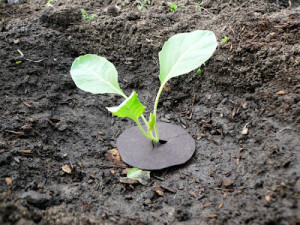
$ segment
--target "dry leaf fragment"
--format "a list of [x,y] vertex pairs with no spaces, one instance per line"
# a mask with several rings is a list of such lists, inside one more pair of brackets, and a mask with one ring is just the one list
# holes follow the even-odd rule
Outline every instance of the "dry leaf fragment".
[[21,41],[18,39],[14,39],[13,42],[15,44],[17,44]]
[[279,91],[275,94],[280,95],[285,95],[287,93],[283,90]]
[[265,196],[266,201],[269,202],[270,202],[271,198],[271,197],[272,196],[269,195]]
[[119,152],[117,148],[113,148],[115,149],[108,150],[106,155],[107,159],[117,166],[117,167],[121,167],[125,168],[127,167],[123,162]]
[[123,170],[122,170],[121,174],[123,175],[127,175],[127,174],[130,170],[132,168],[127,168]]
[[50,169],[52,167],[48,164],[44,164],[44,167],[48,169]]
[[10,177],[6,177],[5,179],[7,186],[11,186],[12,184],[12,179]]
[[241,134],[246,135],[247,135],[249,130],[246,126],[245,129],[244,127],[241,133]]
[[71,170],[69,166],[67,164],[63,166],[62,165],[62,170],[67,173],[70,174],[71,174]]
[[248,102],[245,102],[241,104],[243,109],[247,109],[248,107]]
[[156,187],[155,190],[156,194],[160,196],[164,196],[164,192],[163,191],[160,187]]
[[221,209],[223,207],[224,203],[221,203],[218,207],[218,209]]
[[233,119],[235,115],[239,112],[239,107],[238,106],[234,107],[234,108],[232,112],[232,119]]
[[171,89],[169,85],[168,84],[164,86],[163,89],[165,92],[170,92],[170,88]]

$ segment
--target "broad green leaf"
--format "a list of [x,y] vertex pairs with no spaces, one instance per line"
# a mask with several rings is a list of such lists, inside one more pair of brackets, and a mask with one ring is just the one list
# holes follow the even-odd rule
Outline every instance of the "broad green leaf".
[[127,174],[127,178],[131,178],[131,179],[139,181],[142,185],[147,185],[149,183],[150,177],[150,171],[144,171],[140,169],[136,168],[132,168],[132,170],[131,168]]
[[115,115],[122,118],[123,117],[128,117],[135,121],[139,120],[138,119],[143,113],[146,108],[145,106],[144,106],[139,102],[137,93],[133,91],[131,95],[118,106],[116,107],[107,107],[107,109]]
[[187,73],[199,67],[212,56],[217,46],[217,41],[215,36],[212,31],[198,30],[193,32],[187,33],[183,33],[172,36],[164,45],[162,50],[159,53],[160,69],[160,73],[159,78],[162,83],[166,83],[170,78],[178,76]]
[[150,113],[150,116],[148,125],[149,125],[148,131],[149,133],[152,129],[153,130],[155,122],[155,118],[154,114]]
[[98,94],[113,93],[125,96],[123,92],[120,88],[118,82],[118,74],[113,64],[103,57],[98,56],[96,55],[89,54],[76,58],[72,65],[71,70],[71,75],[77,87],[85,91],[90,92],[94,94]]

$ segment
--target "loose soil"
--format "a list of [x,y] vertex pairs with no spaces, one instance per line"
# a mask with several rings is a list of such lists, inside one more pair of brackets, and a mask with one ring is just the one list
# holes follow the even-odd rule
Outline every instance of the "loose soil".
[[[2,0],[0,4],[0,119],[0,224],[203,224],[300,224],[299,135],[300,93],[300,56],[299,1],[275,0],[256,1],[204,0],[200,11],[196,1],[184,1],[175,13],[170,13],[167,2],[154,0],[141,12],[136,1],[126,0],[81,1],[77,0],[53,1],[52,6],[47,6],[45,0],[21,1],[16,4],[8,4]],[[162,95],[158,110],[159,120],[183,127],[196,140],[196,151],[192,159],[183,165],[151,173],[151,182],[147,185],[120,183],[120,178],[124,177],[124,164],[115,164],[108,160],[106,152],[116,147],[116,138],[127,128],[134,126],[132,121],[113,117],[105,110],[105,106],[114,106],[123,100],[113,95],[94,95],[80,91],[72,81],[69,72],[73,60],[80,55],[90,53],[106,57],[118,67],[120,87],[129,95],[133,89],[138,92],[140,100],[147,108],[147,114],[152,110],[154,99],[159,86],[159,75],[158,53],[166,40],[176,33],[193,31],[199,29],[214,30],[220,43],[213,57],[202,67],[203,75],[199,76],[194,72],[171,80]],[[81,18],[80,8],[85,8],[88,15],[97,14],[97,18],[87,21]],[[221,43],[223,37],[228,36],[228,42]]]

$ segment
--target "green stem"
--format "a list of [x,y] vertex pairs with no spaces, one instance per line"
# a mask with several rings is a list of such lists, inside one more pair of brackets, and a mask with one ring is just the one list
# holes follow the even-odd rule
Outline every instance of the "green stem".
[[157,126],[157,109],[160,96],[163,90],[164,85],[165,87],[166,82],[165,82],[163,83],[162,83],[158,91],[155,101],[154,108],[154,112],[153,114],[155,118],[154,126],[155,134],[155,141],[153,141],[154,146],[159,140],[159,138]]
[[148,139],[152,140],[154,143],[155,139],[151,134],[151,136],[146,133],[142,127],[139,121],[137,120],[135,121],[140,130],[144,136]]

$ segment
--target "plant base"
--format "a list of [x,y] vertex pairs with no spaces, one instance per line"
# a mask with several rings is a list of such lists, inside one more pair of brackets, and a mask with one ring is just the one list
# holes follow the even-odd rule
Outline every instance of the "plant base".
[[192,156],[195,150],[195,142],[193,138],[182,128],[178,126],[166,123],[157,123],[158,132],[161,141],[154,147],[151,141],[145,138],[141,133],[138,127],[133,127],[126,130],[118,137],[117,142],[117,147],[119,151],[123,161],[131,166],[146,170],[158,170],[173,166],[182,164],[188,161]]

